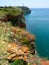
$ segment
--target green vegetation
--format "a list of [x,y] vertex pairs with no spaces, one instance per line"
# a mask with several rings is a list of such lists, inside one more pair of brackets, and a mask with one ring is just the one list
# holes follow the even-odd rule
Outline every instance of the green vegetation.
[[4,23],[6,22],[2,22],[1,24],[0,22],[0,65],[27,65],[27,62],[25,62],[22,60],[16,60],[14,61],[9,63],[7,59],[6,58],[9,54],[7,51],[7,45],[11,43],[16,43],[14,42],[18,43],[22,43],[23,41],[23,44],[26,44],[24,45],[28,44],[28,40],[25,35],[22,35],[20,34],[22,30],[23,29],[11,26],[11,23],[10,22]]
[[13,26],[18,26],[22,28],[23,28],[27,27],[25,25],[25,19],[23,14],[23,10],[21,8],[15,7],[10,7],[12,6],[8,7],[0,7],[0,19],[3,23],[4,22],[10,21],[11,22]]
[[20,15],[22,11],[22,9],[21,8],[13,7],[2,7],[4,8],[0,8],[0,16],[6,15],[7,14],[16,15]]
[[11,63],[9,64],[14,65],[27,65],[27,62],[23,63],[25,62],[22,60],[16,60]]

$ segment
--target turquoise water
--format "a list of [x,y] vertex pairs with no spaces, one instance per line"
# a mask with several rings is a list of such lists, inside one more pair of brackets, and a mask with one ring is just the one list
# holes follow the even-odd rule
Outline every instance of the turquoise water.
[[30,12],[32,13],[25,16],[26,20],[26,28],[28,31],[36,36],[36,47],[38,52],[40,56],[44,57],[49,58],[49,9],[31,9],[32,12]]

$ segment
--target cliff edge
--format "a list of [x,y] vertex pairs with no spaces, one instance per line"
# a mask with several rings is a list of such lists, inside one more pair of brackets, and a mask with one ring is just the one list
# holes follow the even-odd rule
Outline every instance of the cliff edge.
[[28,7],[24,6],[19,7],[21,6],[18,7],[21,8],[23,10],[24,14],[30,14],[31,12],[31,11]]

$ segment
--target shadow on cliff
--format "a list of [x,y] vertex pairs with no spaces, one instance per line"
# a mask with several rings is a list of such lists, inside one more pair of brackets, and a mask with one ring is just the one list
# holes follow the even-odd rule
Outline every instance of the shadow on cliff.
[[0,19],[0,21],[5,22],[6,22],[10,21],[13,26],[17,26],[22,28],[26,28],[25,21],[25,19],[23,15],[17,15],[17,16],[9,14],[6,14],[6,15],[1,18],[3,19]]

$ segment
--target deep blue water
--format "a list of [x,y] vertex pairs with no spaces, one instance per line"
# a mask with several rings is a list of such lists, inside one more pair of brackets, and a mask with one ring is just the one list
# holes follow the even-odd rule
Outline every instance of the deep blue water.
[[26,28],[28,31],[36,36],[36,47],[39,54],[39,55],[44,57],[49,58],[49,9],[48,8],[46,9],[47,8],[43,9],[38,8],[40,9],[34,8],[32,9],[31,10],[31,14],[29,14],[25,16],[26,20]]

